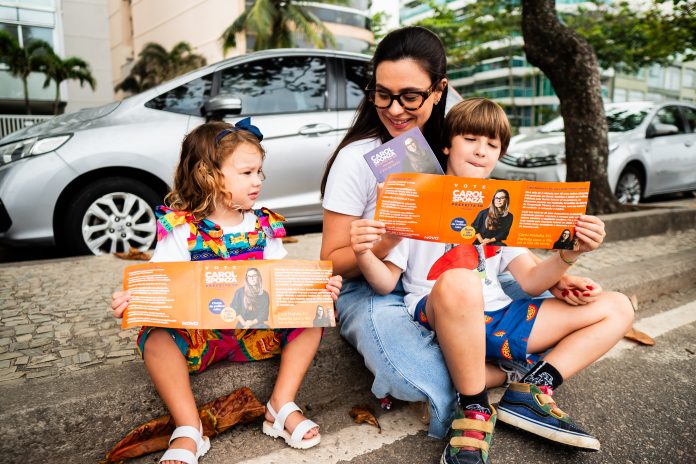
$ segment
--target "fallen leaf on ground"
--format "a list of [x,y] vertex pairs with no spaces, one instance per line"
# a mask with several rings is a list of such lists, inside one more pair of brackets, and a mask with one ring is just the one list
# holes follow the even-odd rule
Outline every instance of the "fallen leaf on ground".
[[113,254],[120,259],[131,260],[136,260],[149,261],[151,258],[151,254],[148,252],[143,252],[133,247],[131,247],[128,252],[117,252]]
[[285,243],[296,243],[300,241],[297,238],[293,237],[285,236],[287,237],[282,237],[282,242]]
[[[249,388],[243,387],[225,396],[216,399],[198,408],[199,415],[203,426],[204,436],[213,437],[238,423],[249,423],[265,413],[265,408],[255,397]],[[168,448],[168,441],[175,428],[174,420],[169,415],[157,418],[140,425],[132,430],[107,453],[105,458],[99,464],[121,463],[125,460]]]
[[628,339],[637,343],[644,345],[651,346],[655,345],[655,340],[651,337],[645,333],[637,330],[635,328],[631,328],[624,336],[624,338]]
[[349,413],[351,417],[357,424],[363,423],[367,423],[378,428],[379,433],[381,433],[381,427],[372,410],[369,406],[365,405],[357,405],[352,408]]

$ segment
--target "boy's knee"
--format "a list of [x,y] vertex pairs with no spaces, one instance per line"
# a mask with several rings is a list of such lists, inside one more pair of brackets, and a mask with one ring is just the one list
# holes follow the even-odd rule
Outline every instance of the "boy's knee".
[[437,280],[431,293],[438,298],[457,303],[457,307],[464,308],[472,307],[472,309],[481,310],[479,303],[483,303],[483,293],[481,279],[469,269],[451,269],[444,272]]

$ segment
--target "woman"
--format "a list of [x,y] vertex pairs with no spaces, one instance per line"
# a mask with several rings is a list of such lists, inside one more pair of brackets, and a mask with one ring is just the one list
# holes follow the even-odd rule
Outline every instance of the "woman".
[[328,320],[328,315],[325,311],[324,307],[321,305],[317,305],[315,316],[313,323],[313,327],[324,327],[330,325],[327,324]]
[[571,237],[571,233],[569,229],[564,229],[561,235],[558,240],[554,244],[552,249],[563,249],[572,250],[574,247],[574,241]]
[[402,172],[433,173],[438,173],[440,168],[435,165],[435,161],[429,153],[420,146],[415,138],[408,137],[404,140],[405,150],[405,157],[401,165]]
[[510,199],[509,194],[505,189],[500,189],[495,192],[489,208],[480,211],[475,220],[473,221],[472,226],[476,231],[476,239],[472,244],[479,245],[506,246],[504,242],[508,235],[513,222],[513,216],[509,211],[509,207]]
[[268,328],[267,324],[269,317],[269,294],[263,288],[262,277],[258,268],[248,268],[245,277],[245,285],[236,291],[231,304],[238,317],[238,328]]
[[[429,403],[430,419],[429,435],[436,437],[445,437],[455,411],[455,392],[439,346],[432,333],[413,321],[403,302],[403,290],[399,282],[394,292],[385,296],[377,295],[362,277],[351,244],[350,227],[364,228],[362,236],[384,230],[383,224],[373,220],[377,195],[377,182],[362,155],[387,141],[415,127],[420,129],[442,166],[446,165],[443,149],[448,136],[443,133],[447,87],[445,50],[439,38],[429,30],[419,27],[406,27],[389,33],[379,44],[372,61],[374,72],[353,124],[329,161],[322,183],[324,215],[321,259],[333,261],[334,271],[346,279],[336,305],[342,335],[363,356],[366,366],[375,376],[371,391],[379,398],[390,396],[406,401]],[[401,239],[387,234],[370,249],[380,258],[384,258]],[[501,385],[508,377],[499,367],[487,366],[487,386]],[[552,293],[560,299],[584,298],[567,291],[570,283],[559,283]],[[504,284],[505,292],[520,292],[519,286],[512,280]],[[585,278],[584,283],[575,285],[597,285]],[[519,370],[513,370],[510,375],[523,375]]]

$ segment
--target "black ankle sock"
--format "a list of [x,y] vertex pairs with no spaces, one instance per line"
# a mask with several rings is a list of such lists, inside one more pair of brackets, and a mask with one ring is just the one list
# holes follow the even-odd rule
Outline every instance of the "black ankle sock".
[[486,388],[478,394],[472,395],[464,395],[460,393],[457,394],[459,404],[463,410],[469,410],[481,412],[489,415],[492,413]]
[[556,389],[563,383],[563,377],[557,370],[557,369],[547,362],[543,361],[539,361],[522,379],[521,382],[526,383],[534,384],[538,386],[547,386]]

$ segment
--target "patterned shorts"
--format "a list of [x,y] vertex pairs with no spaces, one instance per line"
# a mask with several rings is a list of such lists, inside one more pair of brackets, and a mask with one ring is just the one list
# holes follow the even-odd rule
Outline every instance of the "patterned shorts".
[[[297,337],[305,329],[254,329],[236,330],[232,329],[220,330],[196,330],[164,328],[172,337],[181,352],[187,360],[188,368],[190,374],[200,373],[216,362],[225,360],[235,362],[244,362],[257,361],[273,357],[281,353],[282,348]],[[138,336],[137,343],[138,352],[143,356],[146,340],[151,331],[159,328],[153,327],[142,327]]]
[[[527,353],[527,347],[528,339],[542,304],[545,300],[544,298],[515,300],[507,306],[496,311],[484,312],[486,335],[486,359],[513,360],[531,365],[535,364],[543,355]],[[433,330],[428,321],[425,308],[428,296],[426,295],[417,303],[414,313],[414,320],[427,329]]]

